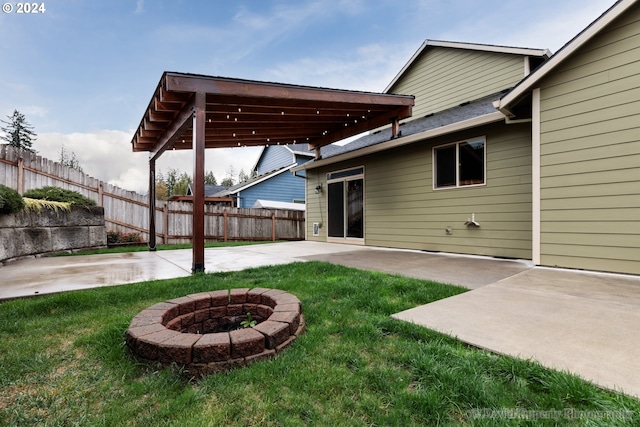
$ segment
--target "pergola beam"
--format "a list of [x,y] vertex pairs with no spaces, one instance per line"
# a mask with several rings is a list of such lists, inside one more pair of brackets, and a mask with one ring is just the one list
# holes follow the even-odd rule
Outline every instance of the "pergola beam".
[[192,123],[191,121],[195,104],[193,100],[187,103],[169,125],[165,129],[161,136],[157,138],[150,156],[151,159],[155,160],[165,151],[172,146],[175,141],[182,136],[182,135]]

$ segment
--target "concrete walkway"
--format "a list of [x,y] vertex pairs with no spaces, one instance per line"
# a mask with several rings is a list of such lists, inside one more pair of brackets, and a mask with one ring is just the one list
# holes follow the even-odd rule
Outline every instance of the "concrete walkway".
[[[374,270],[449,283],[470,288],[469,292],[393,315],[394,318],[419,324],[456,337],[464,342],[499,353],[534,359],[546,366],[572,372],[603,387],[618,390],[640,398],[640,277],[579,272],[555,269],[533,268],[530,262],[325,243],[309,242],[284,243],[205,249],[206,272],[231,271],[260,266],[319,260],[370,270]],[[0,267],[0,300],[80,289],[189,276],[191,269],[191,250],[177,250],[119,254],[29,259],[13,262]]]
[[464,342],[499,353],[526,359],[533,359],[548,367],[571,372],[602,387],[622,392],[640,398],[640,277],[580,272],[542,268],[534,268],[472,291],[395,314],[391,317],[421,325],[455,337]]

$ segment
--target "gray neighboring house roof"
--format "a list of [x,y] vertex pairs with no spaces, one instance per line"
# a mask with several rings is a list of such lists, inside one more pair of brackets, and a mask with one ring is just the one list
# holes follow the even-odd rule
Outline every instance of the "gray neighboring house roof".
[[[205,197],[217,197],[216,194],[225,190],[229,188],[230,187],[215,185],[205,184]],[[187,193],[188,196],[193,195],[192,183],[189,183]]]
[[230,195],[235,194],[247,188],[251,187],[272,177],[279,174],[291,169],[295,164],[290,165],[258,176],[239,183],[234,185],[230,187],[225,187],[225,189],[215,194],[215,197],[225,197]]
[[[451,125],[471,119],[498,112],[492,103],[507,91],[503,91],[485,97],[462,104],[459,106],[404,123],[400,124],[400,129],[401,133],[397,139],[398,139]],[[371,134],[366,135],[345,145],[341,146],[333,144],[321,148],[321,159],[326,159],[386,142],[391,141],[391,129],[387,128]],[[308,165],[314,161],[304,164]]]

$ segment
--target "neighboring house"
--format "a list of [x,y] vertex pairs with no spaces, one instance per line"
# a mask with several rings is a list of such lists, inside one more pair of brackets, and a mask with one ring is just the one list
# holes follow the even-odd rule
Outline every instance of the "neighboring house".
[[236,206],[242,208],[252,208],[258,199],[262,201],[261,206],[266,206],[268,201],[286,203],[277,205],[283,208],[299,209],[295,204],[305,204],[305,186],[304,173],[292,174],[291,169],[310,160],[314,157],[314,153],[308,150],[307,144],[290,144],[288,145],[273,145],[264,147],[253,170],[257,175],[256,177],[237,184],[224,191],[216,193],[216,197],[233,197],[236,201]]
[[[230,187],[226,186],[206,184],[205,185],[205,197],[215,197],[216,194],[226,190]],[[192,183],[189,183],[186,196],[193,196],[193,192]]]
[[237,184],[224,191],[217,193],[215,197],[232,197],[235,201],[236,206],[242,208],[252,208],[257,200],[266,200],[292,203],[304,203],[305,192],[304,187],[304,180],[299,176],[295,176],[291,171],[295,164],[267,173]]
[[341,147],[323,147],[321,158],[292,169],[307,174],[307,239],[312,240],[528,259],[540,265],[640,274],[640,40],[640,7],[636,0],[622,0],[616,4],[548,60],[546,51],[443,42],[427,41],[387,88],[388,92],[416,95],[415,117],[401,125],[401,136],[392,140],[390,130],[384,129]]
[[[215,185],[205,184],[205,204],[213,204],[223,206],[234,206],[235,201],[231,198],[227,197],[220,197],[216,196],[216,194],[227,189],[227,186],[221,186]],[[193,190],[192,183],[189,183],[187,190],[187,194],[183,196],[179,196],[175,195],[170,197],[168,201],[180,201],[193,202]]]

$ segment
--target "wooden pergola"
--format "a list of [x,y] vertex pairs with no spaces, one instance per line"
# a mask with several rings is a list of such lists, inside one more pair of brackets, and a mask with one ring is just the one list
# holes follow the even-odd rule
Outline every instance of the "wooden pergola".
[[149,151],[149,249],[155,250],[156,243],[155,220],[155,161],[167,150],[194,149],[193,193],[193,255],[192,272],[204,272],[204,199],[205,149],[307,143],[319,158],[321,147],[354,135],[392,123],[393,135],[399,134],[399,120],[410,117],[415,97],[323,88],[170,72],[164,72],[131,142],[134,152]]

